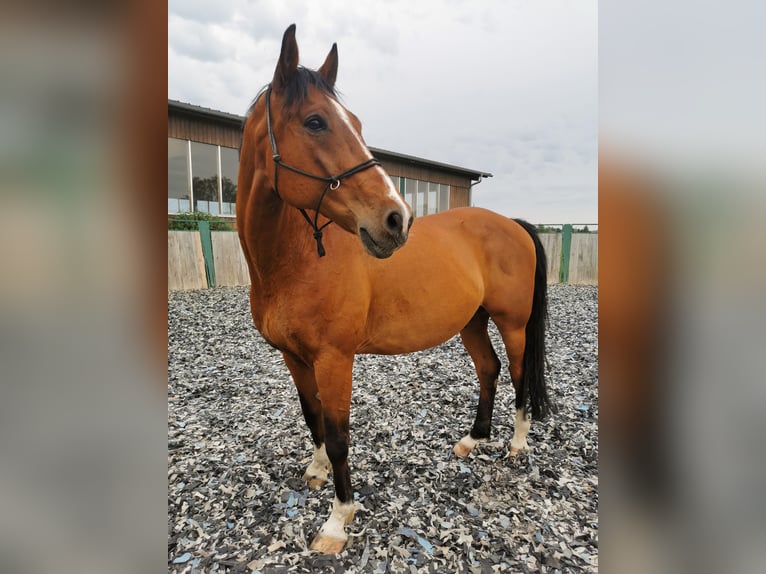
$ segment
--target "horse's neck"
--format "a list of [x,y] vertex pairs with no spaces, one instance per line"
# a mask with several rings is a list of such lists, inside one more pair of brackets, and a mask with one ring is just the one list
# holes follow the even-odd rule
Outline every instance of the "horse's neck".
[[272,282],[282,280],[285,275],[295,274],[301,269],[306,239],[311,237],[311,229],[300,214],[299,210],[281,200],[273,190],[265,186],[256,192],[248,223],[248,247],[252,264],[255,265],[262,287],[267,288]]

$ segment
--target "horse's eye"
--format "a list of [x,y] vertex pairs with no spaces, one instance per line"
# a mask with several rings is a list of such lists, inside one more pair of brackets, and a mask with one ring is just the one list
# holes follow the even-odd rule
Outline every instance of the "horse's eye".
[[321,131],[327,127],[325,122],[321,116],[315,115],[311,115],[305,120],[304,125],[307,128],[312,131]]

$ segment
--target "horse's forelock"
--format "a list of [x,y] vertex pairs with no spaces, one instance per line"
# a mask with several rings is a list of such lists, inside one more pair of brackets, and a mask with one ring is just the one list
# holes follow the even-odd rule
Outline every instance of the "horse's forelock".
[[307,96],[309,87],[313,86],[327,94],[336,97],[336,93],[333,86],[327,83],[325,80],[317,71],[299,66],[285,88],[283,102],[285,107],[290,108],[303,102]]
[[[285,88],[283,102],[283,106],[287,108],[302,104],[307,96],[309,87],[313,86],[332,97],[337,98],[337,93],[333,86],[329,85],[321,75],[316,71],[299,66]],[[266,91],[270,84],[266,84],[258,93],[248,108],[245,119],[252,113],[260,98]]]
[[[299,66],[289,82],[285,88],[283,102],[283,106],[289,110],[298,105],[302,104],[308,94],[309,86],[314,86],[323,92],[337,99],[337,93],[333,86],[329,85],[321,75],[316,71]],[[266,92],[271,84],[267,84],[260,89],[250,105],[245,116],[245,121],[243,121],[242,128],[244,130],[246,121],[255,108],[262,95]]]

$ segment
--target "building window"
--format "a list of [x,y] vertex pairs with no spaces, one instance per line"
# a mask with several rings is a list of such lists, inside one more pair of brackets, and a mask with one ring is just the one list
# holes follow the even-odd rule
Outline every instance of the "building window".
[[397,176],[390,176],[389,174],[390,180],[391,178],[392,183],[398,192],[399,191],[403,196],[403,194],[400,189],[399,182],[399,177]]
[[224,215],[235,215],[235,206],[238,176],[239,153],[237,149],[220,147],[221,169],[221,184],[222,194],[221,213]]
[[443,184],[407,178],[399,178],[401,192],[405,200],[410,206],[415,217],[447,211],[450,207],[450,186],[447,184]]
[[405,181],[405,200],[410,206],[413,211],[415,211],[415,204],[417,193],[417,180],[406,178]]
[[172,138],[168,138],[168,213],[190,212],[191,208],[189,172],[189,141]]
[[234,216],[235,210],[239,157],[238,149],[236,149],[172,138],[168,138],[168,214],[188,212],[204,212],[216,215]]
[[429,183],[425,181],[418,180],[418,192],[416,204],[416,216],[421,216],[429,214],[428,207],[428,195]]
[[445,211],[449,209],[450,189],[449,185],[445,184],[440,184],[439,187],[440,198],[439,201],[439,211]]
[[428,182],[428,190],[427,213],[432,214],[436,213],[440,211],[439,200],[439,189],[440,187],[438,183]]
[[192,187],[194,202],[194,211],[207,212],[215,215],[219,214],[219,193],[218,146],[195,142],[191,142]]

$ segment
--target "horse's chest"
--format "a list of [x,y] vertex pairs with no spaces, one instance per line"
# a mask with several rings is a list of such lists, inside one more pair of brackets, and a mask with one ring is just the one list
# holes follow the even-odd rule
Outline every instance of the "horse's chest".
[[301,335],[301,315],[300,310],[291,305],[283,304],[264,305],[259,311],[256,326],[263,337],[270,345],[282,351],[288,351],[298,355],[304,345]]
[[333,284],[336,291],[329,294],[320,290],[322,283],[295,280],[290,284],[280,289],[260,291],[258,296],[253,302],[253,314],[258,330],[267,342],[278,349],[290,352],[299,357],[309,357],[332,338],[328,333],[332,330],[332,336],[341,338],[343,343],[359,337],[359,332],[364,326],[365,308],[356,297],[344,290],[343,284],[337,285]]

